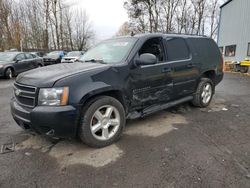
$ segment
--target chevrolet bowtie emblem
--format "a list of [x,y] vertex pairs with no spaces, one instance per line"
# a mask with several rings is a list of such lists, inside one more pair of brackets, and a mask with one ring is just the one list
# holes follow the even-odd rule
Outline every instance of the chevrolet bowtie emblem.
[[21,90],[17,89],[15,91],[15,95],[18,96],[21,94]]

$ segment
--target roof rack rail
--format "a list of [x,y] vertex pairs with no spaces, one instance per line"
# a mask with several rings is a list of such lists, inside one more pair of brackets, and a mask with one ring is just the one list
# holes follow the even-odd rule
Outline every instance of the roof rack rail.
[[183,33],[169,32],[167,33],[162,33],[165,34],[172,34],[181,35],[185,35],[190,36],[188,35],[192,36],[196,36],[209,37],[207,35],[193,34]]

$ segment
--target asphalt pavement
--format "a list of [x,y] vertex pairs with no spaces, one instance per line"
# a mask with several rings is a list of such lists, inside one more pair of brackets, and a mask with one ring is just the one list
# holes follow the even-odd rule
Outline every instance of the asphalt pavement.
[[91,187],[95,188],[102,187],[125,187],[153,187],[176,188],[182,187],[241,188],[250,188],[250,77],[239,74],[232,74],[226,73],[223,81],[216,89],[216,94],[210,106],[204,109],[196,108],[186,104],[160,112],[145,118],[127,122],[126,130],[121,140],[110,146],[100,149],[89,148],[77,140],[53,140],[24,131],[16,125],[11,116],[9,102],[13,92],[12,87],[14,80],[0,80],[0,145],[11,142],[16,142],[15,152],[0,154],[0,188],[9,187],[13,188],[18,187]]

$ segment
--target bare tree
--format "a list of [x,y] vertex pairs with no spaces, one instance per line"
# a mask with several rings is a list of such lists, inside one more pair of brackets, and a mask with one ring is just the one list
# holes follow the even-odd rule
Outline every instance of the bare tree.
[[116,34],[116,36],[122,36],[131,35],[133,31],[129,23],[127,22],[126,22],[121,25],[123,26],[121,26]]
[[93,32],[91,27],[91,23],[85,11],[86,10],[79,9],[77,10],[75,10],[74,27],[75,32],[74,33],[74,43],[76,46],[78,50],[85,50],[84,47],[85,49],[88,45],[88,41],[92,38],[94,37],[94,32]]
[[129,23],[137,33],[142,32],[174,32],[192,34],[205,34],[214,38],[216,37],[216,32],[218,23],[219,13],[219,3],[224,3],[219,0],[211,0],[213,1],[205,0],[127,0],[124,5],[124,8],[127,10],[129,18]]

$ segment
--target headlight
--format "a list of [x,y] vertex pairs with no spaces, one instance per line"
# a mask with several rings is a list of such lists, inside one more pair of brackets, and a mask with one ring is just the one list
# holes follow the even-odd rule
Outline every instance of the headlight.
[[39,92],[38,103],[38,105],[42,105],[53,106],[67,105],[68,101],[69,89],[68,87],[61,87],[59,88],[41,88]]
[[0,65],[0,68],[4,67],[2,66],[4,65]]

